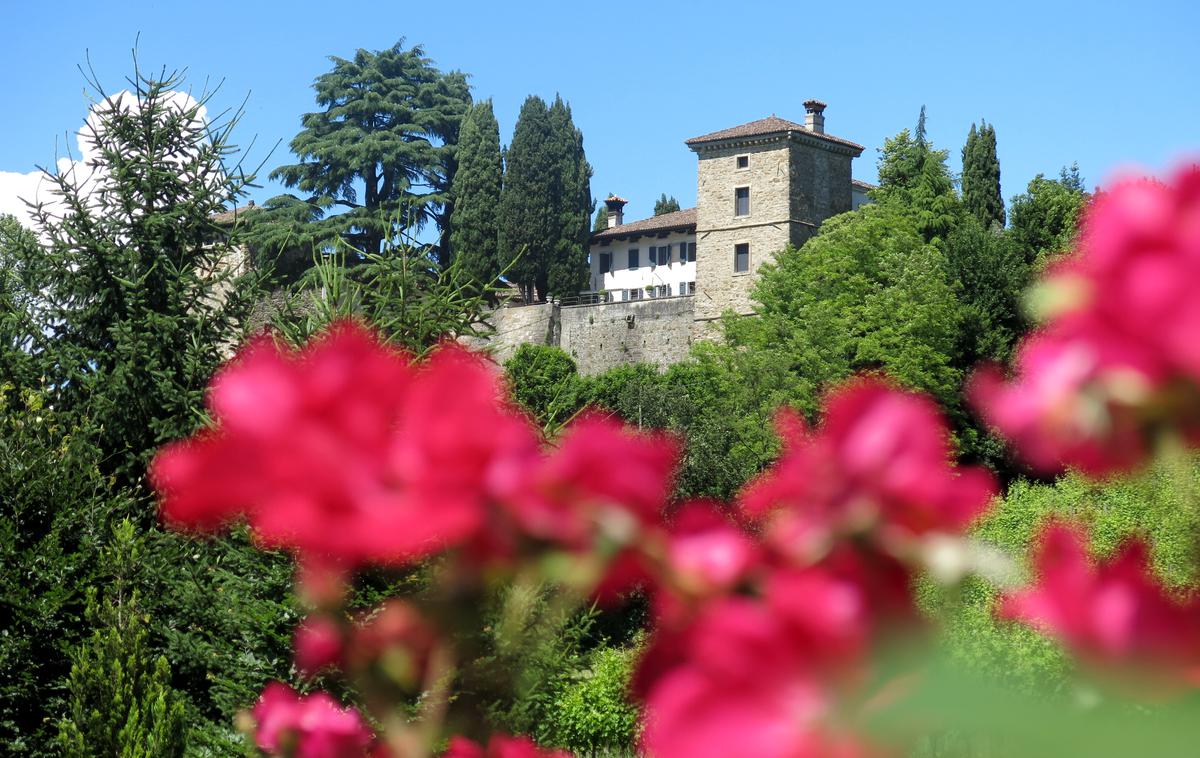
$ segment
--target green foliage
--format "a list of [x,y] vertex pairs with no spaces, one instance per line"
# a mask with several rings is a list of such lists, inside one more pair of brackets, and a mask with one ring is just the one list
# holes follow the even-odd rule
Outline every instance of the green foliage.
[[501,251],[504,258],[515,261],[508,278],[518,284],[527,303],[545,296],[547,283],[544,267],[556,234],[554,200],[550,193],[549,183],[554,167],[553,159],[547,146],[551,138],[551,128],[547,104],[539,97],[530,95],[526,100],[519,113],[512,140],[505,154],[506,170],[501,202],[500,227]]
[[64,415],[47,406],[44,393],[3,384],[0,388],[0,527],[0,653],[0,741],[14,757],[52,755],[57,716],[65,707],[66,680],[70,665],[69,654],[84,638],[84,588],[97,584],[99,547],[108,539],[112,519],[134,512],[131,500],[113,493],[96,465],[98,453],[86,437],[67,423]]
[[116,475],[121,483],[139,483],[151,450],[163,443],[193,430],[207,381],[227,349],[239,339],[256,287],[238,278],[239,258],[236,243],[213,218],[240,195],[245,180],[223,163],[230,152],[229,131],[237,119],[215,126],[200,119],[205,97],[198,103],[184,100],[175,92],[186,88],[175,74],[155,78],[134,73],[132,97],[108,97],[97,86],[98,102],[81,137],[91,145],[90,180],[73,170],[63,170],[45,177],[64,210],[39,205],[34,215],[44,246],[29,250],[19,263],[29,291],[38,293],[37,306],[24,314],[30,328],[25,338],[57,396],[54,405],[91,422],[103,469]]
[[94,587],[87,591],[88,620],[97,627],[90,640],[73,653],[69,682],[70,696],[69,715],[60,723],[59,742],[64,754],[70,758],[85,758],[98,755],[126,758],[169,758],[185,755],[186,729],[183,704],[170,687],[170,670],[165,656],[154,658],[148,644],[148,627],[131,574],[137,571],[142,554],[132,522],[124,521],[114,529],[112,543],[101,552],[101,562],[106,581],[102,600]]
[[673,196],[669,197],[663,192],[655,203],[653,215],[656,216],[679,211],[680,207],[679,202]]
[[483,290],[496,281],[502,270],[499,248],[499,218],[503,171],[498,122],[493,113],[491,100],[471,105],[463,119],[458,150],[458,168],[453,180],[452,193],[454,204],[451,240],[455,258],[465,275]]
[[1011,235],[1029,263],[1040,264],[1050,257],[1067,249],[1074,241],[1082,212],[1089,198],[1075,165],[1061,170],[1059,179],[1048,179],[1040,174],[1031,180],[1025,193],[1013,197],[1011,207]]
[[335,205],[347,210],[322,221],[323,231],[336,233],[362,252],[378,254],[383,241],[415,224],[434,221],[440,230],[439,260],[449,263],[450,214],[449,190],[456,166],[455,152],[460,122],[471,101],[465,74],[440,72],[419,45],[405,50],[403,39],[382,52],[359,49],[351,60],[331,55],[332,70],[317,77],[314,83],[318,111],[302,115],[302,129],[289,146],[300,162],[275,169],[270,176],[311,195],[323,207]]
[[575,362],[561,349],[544,345],[522,344],[504,364],[505,373],[514,399],[532,414],[545,429],[551,431],[572,417],[580,408],[583,383],[578,374]]
[[1002,229],[1005,224],[1005,211],[1000,182],[1000,167],[996,151],[995,127],[983,121],[977,132],[976,125],[972,124],[962,155],[963,164],[962,183],[963,203],[965,210],[973,216],[986,231],[997,225]]
[[[1182,457],[1160,461],[1140,474],[1100,483],[1072,473],[1049,485],[1018,480],[974,531],[978,538],[1004,551],[1028,571],[1027,560],[1035,538],[1047,518],[1063,517],[1089,525],[1096,556],[1110,555],[1122,539],[1138,533],[1149,537],[1154,570],[1166,584],[1184,591],[1195,585],[1197,561],[1196,533],[1200,527],[1200,460]],[[947,646],[958,664],[983,672],[989,679],[1029,692],[1052,694],[1065,691],[1072,668],[1068,659],[1057,644],[1020,625],[998,622],[993,615],[996,590],[980,581],[973,581],[940,608],[947,625]]]
[[726,320],[726,335],[731,345],[761,351],[774,351],[787,358],[789,370],[802,382],[802,406],[811,411],[826,386],[858,371],[881,370],[904,385],[928,392],[948,407],[956,405],[962,372],[954,363],[961,309],[946,274],[945,260],[939,248],[922,241],[918,221],[892,203],[880,203],[826,220],[819,234],[799,249],[790,248],[778,254],[775,263],[764,267],[753,294],[760,318]]
[[280,307],[271,314],[272,324],[283,337],[299,346],[337,319],[353,317],[365,320],[389,340],[417,355],[422,355],[440,340],[487,334],[492,327],[484,320],[492,287],[480,291],[476,282],[468,278],[457,261],[445,267],[437,267],[430,258],[432,250],[403,243],[394,244],[388,241],[381,255],[366,255],[364,263],[347,266],[345,258],[334,255],[323,256],[292,289]]
[[886,139],[878,161],[880,184],[871,194],[877,202],[898,204],[915,218],[918,230],[926,242],[945,237],[953,228],[961,212],[960,202],[954,190],[954,181],[947,164],[948,151],[934,149],[925,136],[925,108],[922,106],[915,137],[905,129],[892,138]]
[[607,205],[601,203],[597,209],[592,227],[592,232],[597,232],[602,231],[608,228],[608,212]]
[[10,391],[20,385],[30,385],[37,381],[37,367],[26,348],[32,329],[28,321],[33,302],[21,261],[30,259],[38,248],[36,237],[11,215],[0,215],[0,376],[14,383],[5,391]]
[[139,584],[143,604],[152,619],[152,639],[156,648],[171,661],[176,686],[187,695],[188,717],[193,726],[189,741],[194,752],[204,747],[208,754],[220,756],[240,753],[243,740],[233,725],[238,711],[251,705],[269,680],[290,678],[292,632],[303,614],[292,589],[293,561],[285,554],[261,550],[252,543],[247,529],[241,526],[231,535],[199,542],[194,536],[156,530],[146,535]]
[[640,711],[631,701],[628,689],[639,652],[638,647],[620,648],[600,646],[587,653],[582,669],[571,674],[558,691],[546,720],[540,727],[537,736],[539,742],[568,749],[578,754],[600,751],[631,749],[636,740]]
[[592,170],[585,157],[582,132],[574,125],[570,108],[559,96],[548,111],[556,171],[551,183],[551,192],[554,200],[555,237],[550,258],[547,264],[547,291],[550,296],[575,296],[588,285],[587,250],[592,202],[590,184]]
[[962,326],[959,332],[959,366],[970,367],[983,360],[1008,361],[1016,342],[1028,326],[1022,312],[1022,296],[1031,279],[1031,269],[1011,236],[994,228],[985,228],[973,217],[968,217],[949,235],[944,245],[947,273],[962,308]]

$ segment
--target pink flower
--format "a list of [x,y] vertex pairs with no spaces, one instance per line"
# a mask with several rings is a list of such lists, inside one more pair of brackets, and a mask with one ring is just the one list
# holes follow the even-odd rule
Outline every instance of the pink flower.
[[934,531],[960,532],[986,509],[995,493],[994,479],[983,468],[955,468],[950,461],[949,429],[931,399],[892,388],[879,379],[863,378],[844,385],[827,397],[824,426],[815,434],[806,434],[802,422],[790,411],[781,411],[779,425],[786,446],[776,464],[742,493],[739,506],[751,518],[771,518],[776,545],[782,543],[797,557],[817,559],[837,536],[878,528],[900,535],[920,535]]
[[716,601],[684,632],[658,636],[647,653],[639,683],[645,696],[646,717],[642,741],[646,752],[659,758],[723,758],[734,754],[761,758],[858,754],[852,741],[833,735],[827,725],[833,703],[827,685],[818,675],[823,649],[806,645],[787,620],[762,603],[746,598],[728,598]]
[[1048,331],[1035,334],[1022,345],[1017,356],[1017,379],[1007,384],[995,367],[986,367],[975,374],[968,385],[968,396],[986,420],[1011,440],[1024,459],[1039,471],[1053,473],[1068,465],[1095,476],[1133,468],[1148,455],[1148,443],[1136,405],[1156,370],[1149,368],[1143,356],[1128,355],[1120,364],[1126,367],[1121,371],[1105,371],[1099,343],[1087,336],[1080,338]]
[[1195,443],[1200,437],[1200,342],[1194,338],[1200,327],[1200,300],[1193,296],[1194,283],[1200,279],[1200,165],[1181,170],[1168,185],[1145,179],[1120,183],[1098,196],[1087,213],[1076,252],[1051,270],[1042,287],[1052,306],[1045,330],[1030,337],[1020,350],[1015,378],[1007,385],[993,368],[975,377],[970,395],[987,420],[1014,442],[1018,451],[1037,469],[1051,471],[1071,465],[1095,476],[1133,468],[1145,459],[1163,428]]
[[527,737],[512,737],[501,735],[493,735],[490,740],[486,750],[478,744],[464,737],[458,736],[451,739],[449,748],[442,758],[571,758],[570,754],[564,751],[540,748]]
[[393,681],[409,690],[419,690],[424,683],[431,655],[437,640],[433,630],[410,603],[392,598],[370,613],[354,627],[347,651],[350,666],[356,670],[379,664]]
[[1087,554],[1087,535],[1083,530],[1059,523],[1044,528],[1034,557],[1038,581],[1033,587],[1004,596],[998,609],[1001,616],[1028,624],[1055,636],[1086,657],[1111,664],[1147,664],[1170,677],[1196,682],[1200,669],[1200,604],[1195,600],[1184,601],[1171,597],[1154,577],[1148,564],[1146,543],[1138,539],[1127,540],[1110,560],[1093,566]]
[[269,754],[293,756],[297,758],[360,758],[367,753],[373,740],[373,735],[356,710],[349,708],[341,708],[328,694],[321,692],[302,697],[289,687],[279,682],[272,682],[266,687],[252,712],[256,725],[255,741],[258,747]]
[[340,626],[333,620],[325,616],[309,616],[296,630],[293,647],[295,663],[300,672],[308,676],[312,676],[327,668],[341,667],[342,661],[342,632]]
[[720,511],[716,503],[704,502],[691,502],[682,507],[672,520],[666,539],[666,560],[671,573],[672,583],[695,595],[708,595],[729,590],[745,577],[759,559],[758,547],[748,534]]
[[184,528],[211,529],[244,514],[263,544],[288,548],[316,560],[339,560],[351,566],[370,561],[401,564],[467,541],[483,527],[490,471],[507,457],[536,455],[537,439],[526,419],[505,405],[495,368],[460,348],[444,345],[420,368],[354,323],[341,323],[294,355],[265,338],[250,345],[214,379],[209,402],[216,425],[189,440],[163,448],[151,465],[151,477],[162,497],[162,515],[169,524]]
[[514,519],[529,535],[575,547],[583,547],[599,533],[619,542],[628,539],[638,527],[659,523],[669,495],[677,456],[677,445],[664,434],[637,432],[614,420],[590,412],[572,424],[557,447],[534,465],[524,465],[515,459],[494,481]]

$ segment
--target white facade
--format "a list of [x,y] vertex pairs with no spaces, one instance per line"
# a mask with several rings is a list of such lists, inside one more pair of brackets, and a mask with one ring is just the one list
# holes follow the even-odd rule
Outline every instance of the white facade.
[[696,277],[695,249],[696,239],[694,232],[674,231],[662,236],[652,233],[632,239],[615,239],[605,242],[593,242],[590,246],[590,291],[606,293],[606,300],[614,302],[694,294]]

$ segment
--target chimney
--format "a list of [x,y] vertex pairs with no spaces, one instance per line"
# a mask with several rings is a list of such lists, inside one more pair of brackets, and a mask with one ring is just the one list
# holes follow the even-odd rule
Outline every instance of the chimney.
[[820,135],[824,133],[824,117],[823,112],[826,107],[826,103],[815,99],[810,99],[803,103],[806,110],[805,127],[809,130]]
[[608,228],[612,228],[623,224],[623,207],[628,201],[615,195],[610,194],[605,201],[608,214]]

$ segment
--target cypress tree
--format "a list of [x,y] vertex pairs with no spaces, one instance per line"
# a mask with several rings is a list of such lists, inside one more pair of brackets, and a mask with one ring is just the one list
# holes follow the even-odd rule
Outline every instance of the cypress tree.
[[668,197],[664,192],[656,202],[654,208],[653,215],[657,216],[679,211],[680,207],[678,200],[672,196]]
[[499,252],[499,225],[503,172],[498,123],[494,115],[491,100],[472,105],[465,116],[460,131],[458,149],[458,167],[452,186],[454,209],[451,219],[451,247],[462,270],[482,291],[498,277],[503,267]]
[[602,231],[608,228],[608,210],[606,205],[601,203],[596,213],[592,228],[592,232],[597,232]]
[[591,169],[585,157],[582,132],[573,124],[570,106],[557,96],[549,111],[553,155],[557,169],[552,178],[552,202],[555,207],[556,237],[547,267],[548,294],[552,296],[574,296],[587,286],[587,246],[592,203],[590,187]]
[[548,283],[545,266],[550,256],[550,249],[556,240],[555,210],[548,180],[555,168],[549,147],[551,131],[548,106],[540,97],[530,95],[522,106],[505,159],[506,171],[501,198],[500,234],[503,259],[516,262],[509,268],[509,278],[518,284],[525,300],[530,303],[546,297]]
[[1000,170],[996,149],[996,139],[994,127],[983,121],[978,129],[972,124],[963,152],[962,190],[964,207],[976,218],[985,229],[990,229],[994,224],[1004,227],[1006,216],[1000,185]]

